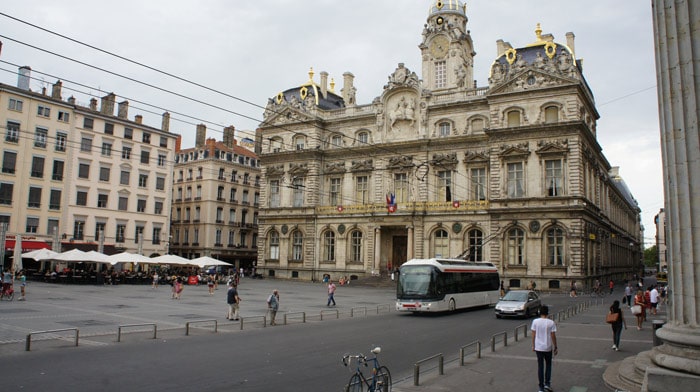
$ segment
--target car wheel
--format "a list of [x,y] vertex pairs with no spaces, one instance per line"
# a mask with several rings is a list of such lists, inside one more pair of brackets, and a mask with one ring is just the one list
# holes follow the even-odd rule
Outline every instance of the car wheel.
[[530,318],[531,317],[530,313],[530,309],[528,308],[526,308],[525,315],[526,318]]
[[450,311],[451,312],[456,310],[456,306],[455,301],[454,299],[450,299],[448,306],[448,311]]
[[499,319],[503,318],[502,317],[501,315],[496,314],[496,318]]

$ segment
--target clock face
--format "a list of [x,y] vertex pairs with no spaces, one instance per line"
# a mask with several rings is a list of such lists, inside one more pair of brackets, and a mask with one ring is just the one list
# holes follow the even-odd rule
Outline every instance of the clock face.
[[432,41],[430,45],[430,51],[433,56],[437,58],[442,58],[446,56],[449,48],[449,41],[447,37],[442,35],[435,37]]

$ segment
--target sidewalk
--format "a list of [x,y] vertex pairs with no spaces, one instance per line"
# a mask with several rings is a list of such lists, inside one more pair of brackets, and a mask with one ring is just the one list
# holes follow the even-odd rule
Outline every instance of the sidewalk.
[[[625,320],[628,326],[628,330],[623,330],[620,351],[612,350],[612,330],[610,325],[604,322],[611,300],[607,297],[602,305],[593,305],[579,313],[557,323],[557,337],[559,353],[553,361],[552,380],[552,388],[558,392],[590,392],[611,391],[603,379],[603,374],[608,366],[643,351],[650,350],[653,343],[652,320],[666,319],[666,306],[661,306],[658,314],[654,316],[649,314],[641,332],[636,329],[636,320],[627,307],[623,305]],[[504,347],[502,342],[496,344],[496,352],[491,352],[490,342],[482,342],[482,359],[476,359],[474,354],[466,358],[464,367],[460,367],[457,361],[444,365],[444,375],[440,376],[433,363],[421,366],[420,386],[413,386],[413,379],[394,384],[392,391],[397,392],[422,391],[454,391],[465,390],[485,392],[516,391],[538,391],[537,382],[537,365],[536,358],[531,348],[530,320],[528,320],[528,337],[523,339],[521,330],[519,342],[514,341],[513,331],[508,331],[508,346]],[[455,357],[451,353],[445,356]]]

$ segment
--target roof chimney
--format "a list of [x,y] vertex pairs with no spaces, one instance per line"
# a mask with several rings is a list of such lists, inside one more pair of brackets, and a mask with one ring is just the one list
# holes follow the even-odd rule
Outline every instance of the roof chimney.
[[169,132],[170,117],[170,113],[168,112],[164,112],[162,116],[162,121],[161,130],[165,132]]
[[346,106],[355,106],[356,102],[355,101],[355,96],[356,90],[353,85],[354,79],[354,75],[350,72],[346,72],[342,74],[344,83],[341,92]]
[[323,99],[327,98],[327,90],[328,78],[328,74],[325,70],[320,73],[320,82],[321,92]]
[[567,45],[571,51],[575,61],[575,36],[573,32],[567,32],[566,35]]
[[90,102],[89,107],[91,110],[96,111],[97,109],[97,99],[95,98],[91,98]]
[[28,66],[23,66],[19,68],[18,73],[18,80],[17,87],[23,90],[29,91],[31,68]]
[[223,137],[223,142],[227,147],[232,148],[235,146],[235,137],[234,139],[235,131],[235,127],[233,126],[229,126],[224,128]]
[[102,114],[106,114],[112,116],[114,115],[114,106],[116,99],[116,97],[114,93],[110,93],[106,96],[102,97],[101,104],[101,112]]
[[118,104],[118,118],[124,119],[128,119],[128,114],[129,102],[125,100]]
[[135,115],[134,122],[136,122],[138,124],[142,124],[143,118],[143,116],[141,115]]
[[74,96],[70,96],[67,101],[69,104],[74,105],[76,104],[76,100]]
[[180,135],[178,135],[176,139],[175,145],[175,149],[176,153],[179,153],[181,150],[182,140],[182,136]]
[[206,125],[204,124],[198,124],[196,129],[195,146],[196,148],[200,148],[204,146],[206,141]]
[[55,99],[61,100],[61,93],[62,87],[62,83],[60,80],[53,84],[51,97]]

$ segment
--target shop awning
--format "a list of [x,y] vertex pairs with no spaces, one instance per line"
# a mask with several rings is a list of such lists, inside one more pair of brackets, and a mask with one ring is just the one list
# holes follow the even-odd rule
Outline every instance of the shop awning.
[[[34,241],[22,239],[22,253],[26,252],[39,249],[51,249],[51,244],[44,241]],[[15,244],[15,240],[6,239],[5,246],[6,251],[14,250]]]

